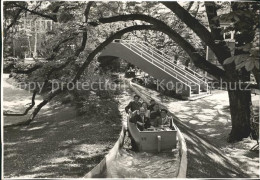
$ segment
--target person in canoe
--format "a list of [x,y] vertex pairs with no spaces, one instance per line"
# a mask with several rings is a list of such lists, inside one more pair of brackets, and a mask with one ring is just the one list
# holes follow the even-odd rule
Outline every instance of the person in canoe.
[[165,109],[161,109],[161,125],[166,126],[170,126],[171,128],[172,124],[172,117],[167,115],[168,111]]
[[157,116],[153,119],[151,119],[151,126],[154,126],[152,127],[157,128],[161,126],[161,124],[162,120],[160,115],[155,115]]
[[137,124],[138,129],[141,131],[146,130],[144,129],[150,128],[151,125],[150,120],[149,118],[145,116],[145,112],[146,112],[145,108],[141,107],[138,114],[133,115],[129,120],[132,124],[133,123]]
[[144,108],[145,112],[145,117],[150,118],[150,110],[148,109],[148,105],[145,101],[144,103],[143,101],[142,106]]
[[[150,118],[150,110],[148,110],[148,104],[146,102],[142,102],[141,107],[143,107],[145,110],[145,117]],[[135,115],[140,113],[139,110],[137,110],[133,112],[132,115]]]
[[130,114],[131,116],[132,112],[133,112],[137,110],[139,110],[142,105],[140,101],[138,100],[140,100],[140,96],[136,95],[134,97],[134,101],[131,101],[125,108],[126,113]]
[[161,125],[161,113],[159,107],[158,103],[157,105],[156,103],[153,107],[153,109],[150,114],[150,119],[152,126],[157,127],[160,125]]
[[148,110],[150,110],[150,112],[154,110],[154,105],[156,104],[154,99],[151,99],[150,101],[150,105],[148,106]]
[[150,118],[151,120],[156,118],[157,116],[161,116],[161,114],[160,109],[158,104],[155,104],[153,107],[153,109],[150,114]]

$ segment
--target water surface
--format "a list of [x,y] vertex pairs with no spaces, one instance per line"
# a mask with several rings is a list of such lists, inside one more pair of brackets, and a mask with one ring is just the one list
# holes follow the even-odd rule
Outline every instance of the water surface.
[[179,165],[179,158],[180,160],[179,154],[178,147],[172,151],[157,153],[135,152],[130,150],[130,138],[126,137],[124,147],[118,152],[117,157],[111,164],[107,169],[104,176],[112,178],[173,178],[177,176]]

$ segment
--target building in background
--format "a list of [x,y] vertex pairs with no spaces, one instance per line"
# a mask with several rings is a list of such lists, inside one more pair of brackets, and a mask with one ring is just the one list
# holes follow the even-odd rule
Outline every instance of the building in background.
[[[12,27],[10,31],[13,35],[11,44],[9,48],[12,50],[12,55],[13,57],[17,57],[23,59],[31,60],[41,58],[43,58],[41,53],[40,50],[46,38],[46,33],[53,30],[56,27],[54,26],[58,23],[55,23],[51,20],[42,18],[36,15],[28,14],[28,13],[21,17],[18,22],[18,25]],[[6,22],[11,24],[10,20]]]

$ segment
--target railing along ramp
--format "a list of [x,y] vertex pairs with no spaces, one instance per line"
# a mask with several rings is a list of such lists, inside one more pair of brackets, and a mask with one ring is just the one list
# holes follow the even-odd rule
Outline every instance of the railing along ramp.
[[176,92],[176,94],[181,94],[185,98],[191,99],[195,97],[207,95],[209,91],[207,80],[201,75],[197,73],[191,69],[182,65],[175,64],[172,59],[172,58],[167,55],[151,45],[145,42],[141,41],[137,41],[116,39],[111,43],[101,52],[100,57],[105,56],[112,56],[121,58],[138,67],[150,75],[159,80],[158,86],[163,85],[168,88],[170,88]]

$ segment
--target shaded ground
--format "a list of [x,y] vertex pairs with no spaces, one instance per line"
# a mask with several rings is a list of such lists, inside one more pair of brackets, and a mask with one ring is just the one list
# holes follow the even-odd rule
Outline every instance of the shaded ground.
[[[256,153],[248,150],[257,142],[247,138],[240,142],[229,144],[226,139],[231,129],[230,115],[229,114],[227,92],[223,91],[214,91],[212,96],[207,97],[194,101],[177,101],[174,99],[167,97],[161,97],[157,92],[146,89],[140,86],[136,86],[140,91],[148,97],[152,97],[157,101],[161,103],[182,121],[174,121],[183,133],[187,143],[188,151],[188,166],[187,177],[198,178],[208,178],[247,177],[259,177],[259,155]],[[255,104],[259,97],[253,95],[253,100]]]
[[[113,112],[113,115],[100,113],[93,116],[88,114],[79,116],[75,108],[70,106],[55,105],[51,105],[40,113],[36,118],[29,126],[8,128],[4,128],[4,178],[67,178],[74,177],[72,178],[82,177],[96,165],[101,161],[101,160],[113,146],[117,139],[121,129],[121,117],[118,112]],[[4,97],[8,95],[4,93]],[[11,96],[15,96],[13,92]],[[108,119],[113,116],[115,118]]]
[[106,153],[112,148],[118,137],[121,127],[120,122],[109,122],[97,117],[88,118],[87,116],[78,117],[75,111],[69,107],[61,107],[54,110],[44,118],[39,118],[28,127],[18,127],[5,129],[4,134],[4,177],[34,178],[75,177],[81,177],[91,170],[95,165],[99,163]]

